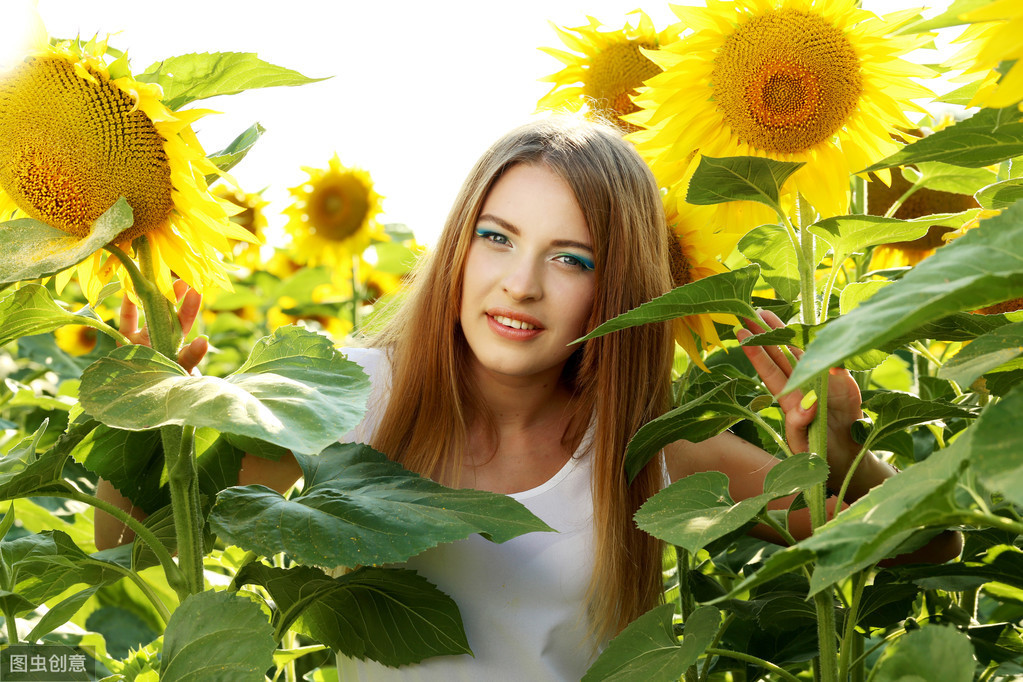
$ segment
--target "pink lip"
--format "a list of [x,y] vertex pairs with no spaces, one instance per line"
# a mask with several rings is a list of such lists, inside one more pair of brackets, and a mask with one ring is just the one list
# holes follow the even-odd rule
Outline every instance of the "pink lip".
[[[510,340],[517,341],[527,341],[532,339],[539,335],[544,329],[534,318],[520,314],[509,314],[509,312],[499,311],[491,311],[486,314],[488,324],[491,330],[497,335]],[[499,315],[526,322],[537,327],[533,329],[517,329],[503,325],[495,319],[492,315]]]

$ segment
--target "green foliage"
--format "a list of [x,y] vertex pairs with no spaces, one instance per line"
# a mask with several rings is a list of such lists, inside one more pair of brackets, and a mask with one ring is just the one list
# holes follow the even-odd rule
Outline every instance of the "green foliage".
[[951,682],[971,682],[974,678],[974,666],[973,651],[968,637],[950,627],[930,626],[908,633],[889,649],[879,664],[876,679],[880,682],[892,682],[912,680],[941,680]]
[[739,157],[715,158],[701,155],[699,164],[690,182],[686,199],[690,204],[709,205],[731,201],[746,200],[764,204],[781,214],[781,208],[779,203],[781,188],[785,181],[802,166],[803,162],[786,162],[758,157]]
[[163,90],[162,103],[174,111],[193,101],[220,95],[236,94],[250,89],[281,86],[297,86],[321,80],[307,77],[293,70],[271,64],[260,59],[253,53],[224,52],[220,53],[195,53],[168,58],[150,65],[143,74],[136,77],[140,81],[159,84]]
[[87,238],[79,238],[30,218],[24,218],[0,223],[0,285],[51,276],[79,263],[112,241],[119,234],[133,224],[132,209],[122,197],[95,221]]
[[[243,159],[251,150],[255,144],[266,130],[262,125],[257,122],[244,131],[223,149],[208,155],[208,159],[222,171],[229,171]],[[211,183],[212,179],[208,175],[206,179],[207,183]]]

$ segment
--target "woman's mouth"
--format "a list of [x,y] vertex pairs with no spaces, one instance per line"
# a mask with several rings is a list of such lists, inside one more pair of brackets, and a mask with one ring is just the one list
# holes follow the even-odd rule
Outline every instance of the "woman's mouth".
[[516,329],[523,329],[528,330],[537,329],[536,325],[516,319],[499,315],[492,315],[491,317],[502,325]]

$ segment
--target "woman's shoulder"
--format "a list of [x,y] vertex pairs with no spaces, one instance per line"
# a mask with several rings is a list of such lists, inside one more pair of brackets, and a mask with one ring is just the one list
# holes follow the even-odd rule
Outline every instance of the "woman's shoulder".
[[367,410],[360,424],[342,438],[342,442],[369,442],[380,422],[389,400],[391,371],[387,349],[375,347],[343,347],[338,350],[349,360],[358,364],[368,376],[371,387],[371,392],[367,402]]
[[387,352],[384,348],[370,347],[343,347],[338,350],[349,360],[358,364],[368,376],[372,384],[376,385],[389,378],[390,372],[390,366]]

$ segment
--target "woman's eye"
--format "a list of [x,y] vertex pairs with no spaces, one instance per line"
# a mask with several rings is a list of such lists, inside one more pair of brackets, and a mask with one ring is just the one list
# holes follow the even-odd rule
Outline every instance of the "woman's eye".
[[477,228],[475,233],[478,237],[496,244],[504,245],[509,243],[508,238],[504,235],[498,232],[479,228]]
[[592,260],[579,255],[565,253],[557,255],[555,259],[567,265],[584,270],[590,271],[594,270],[594,264]]

